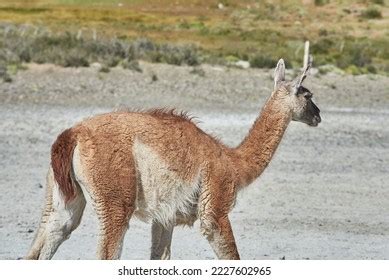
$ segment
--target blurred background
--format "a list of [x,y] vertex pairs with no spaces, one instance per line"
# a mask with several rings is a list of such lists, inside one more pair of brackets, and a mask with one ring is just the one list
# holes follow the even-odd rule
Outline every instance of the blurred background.
[[179,0],[174,1],[162,0],[94,0],[0,0],[0,45],[3,49],[0,55],[0,62],[9,65],[11,72],[23,62],[52,63],[64,66],[87,66],[96,61],[103,63],[105,67],[113,67],[120,64],[126,67],[134,67],[131,62],[137,59],[179,65],[184,64],[193,65],[201,63],[233,64],[241,60],[250,62],[251,67],[262,68],[272,68],[280,56],[285,58],[289,67],[300,67],[303,51],[302,42],[310,39],[315,59],[315,64],[322,72],[340,69],[350,74],[377,73],[389,73],[389,55],[389,8],[385,0],[292,0],[284,1],[256,0],[225,1]]

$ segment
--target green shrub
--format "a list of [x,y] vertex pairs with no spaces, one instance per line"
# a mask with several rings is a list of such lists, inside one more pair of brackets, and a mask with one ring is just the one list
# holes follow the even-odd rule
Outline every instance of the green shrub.
[[130,42],[118,39],[108,40],[96,40],[79,38],[74,34],[68,32],[61,34],[51,36],[47,35],[35,36],[28,34],[22,37],[16,32],[8,32],[7,36],[1,36],[1,31],[5,30],[0,28],[0,56],[2,52],[7,63],[31,62],[40,63],[51,63],[68,67],[85,67],[94,62],[98,62],[109,67],[115,67],[122,61],[127,60],[128,62],[139,59],[154,62],[162,62],[170,64],[179,65],[186,64],[192,66],[200,64],[199,52],[194,46],[186,45],[158,44],[148,39],[140,39]]
[[200,64],[200,59],[199,54],[197,50],[194,46],[188,45],[157,44],[148,39],[138,39],[131,43],[130,50],[131,56],[134,58],[147,60],[153,62],[159,63],[161,62],[176,65],[181,65],[186,64],[190,66],[194,66]]
[[385,5],[385,1],[383,0],[371,0],[372,3],[380,5]]
[[239,59],[239,58],[233,55],[229,55],[225,57],[226,62],[229,63],[234,63],[240,60]]
[[324,74],[331,73],[340,74],[338,75],[344,74],[344,71],[343,71],[334,65],[330,64],[326,64],[326,65],[319,66],[318,69],[320,74]]
[[0,78],[5,82],[12,82],[12,79],[7,70],[7,68],[2,62],[0,65]]
[[109,67],[115,67],[119,64],[121,60],[120,57],[114,56],[110,56],[112,57],[107,57],[105,60],[105,64]]
[[197,75],[201,77],[205,77],[205,72],[202,68],[198,67],[194,67],[190,72],[192,74]]
[[249,63],[250,61],[250,66],[254,68],[274,68],[277,63],[278,62],[274,59],[267,56],[260,54],[258,54],[250,58]]
[[330,52],[331,48],[333,48],[335,44],[335,40],[331,38],[327,37],[323,37],[325,38],[321,38],[317,41],[312,43],[312,53],[317,54],[326,54]]
[[110,67],[106,65],[102,65],[102,66],[99,70],[99,72],[104,73],[109,73],[110,71]]
[[62,66],[67,67],[87,67],[89,66],[89,62],[87,59],[87,54],[74,50],[72,50],[64,55]]
[[323,37],[328,35],[328,31],[324,28],[320,28],[319,31],[319,36],[323,36]]
[[380,10],[377,7],[371,6],[366,9],[367,10],[362,11],[361,16],[362,17],[368,19],[378,19],[382,18],[382,14]]
[[[37,34],[25,33],[22,37],[16,26],[0,25],[0,62],[6,65],[20,65],[25,62],[44,63],[50,63],[70,67],[82,67],[97,62],[108,67],[114,67],[119,64],[124,68],[142,72],[137,61],[142,60],[153,62],[195,66],[203,62],[218,64],[226,64],[241,60],[249,61],[252,68],[274,68],[279,58],[283,57],[289,65],[298,68],[302,66],[303,44],[299,39],[282,40],[283,34],[266,29],[238,32],[239,38],[257,41],[261,43],[259,48],[254,49],[249,46],[237,50],[228,46],[224,49],[218,49],[207,51],[203,51],[192,45],[184,45],[164,43],[159,43],[143,38],[130,41],[123,39],[104,39],[94,40],[86,38],[77,38],[76,34],[62,33],[50,35],[46,32]],[[316,67],[323,65],[332,64],[339,68],[344,70],[353,65],[358,68],[358,72],[383,73],[388,73],[388,64],[389,56],[388,39],[384,37],[377,38],[340,36],[322,29],[316,40],[312,39],[311,49]],[[355,73],[355,68],[348,71]]]
[[354,75],[359,75],[363,73],[361,69],[354,65],[351,65],[347,67],[345,71],[346,71],[346,73]]
[[369,73],[376,74],[377,73],[377,69],[372,65],[368,65],[370,66],[366,66],[368,67],[366,68]]
[[363,67],[368,65],[368,64],[372,63],[372,57],[375,50],[374,49],[369,42],[360,42],[355,41],[351,42],[347,42],[344,47],[345,49],[344,54],[339,57],[338,62],[338,66],[345,69],[349,65],[354,65],[359,67]]
[[158,81],[158,76],[154,73],[152,73],[151,77],[151,81],[154,82]]
[[142,73],[143,71],[139,64],[139,62],[135,60],[129,60],[127,59],[123,61],[121,65],[124,69],[128,69],[134,71]]
[[314,3],[316,6],[322,6],[329,3],[329,0],[315,0]]

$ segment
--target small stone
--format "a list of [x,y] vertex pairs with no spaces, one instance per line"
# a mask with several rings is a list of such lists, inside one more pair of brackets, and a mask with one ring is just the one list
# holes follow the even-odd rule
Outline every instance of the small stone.
[[91,66],[89,67],[97,69],[101,69],[102,65],[100,63],[96,62],[89,65]]
[[242,69],[246,69],[250,68],[250,63],[247,61],[240,60],[236,62],[235,65],[236,66],[242,68]]

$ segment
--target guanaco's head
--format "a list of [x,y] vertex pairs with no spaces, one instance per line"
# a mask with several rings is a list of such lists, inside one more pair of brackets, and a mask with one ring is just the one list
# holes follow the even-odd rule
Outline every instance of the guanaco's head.
[[302,122],[307,124],[311,126],[317,126],[321,121],[320,110],[315,104],[312,100],[313,95],[310,90],[302,86],[302,84],[306,77],[308,71],[311,66],[311,59],[309,59],[307,66],[304,68],[302,73],[292,81],[285,81],[285,64],[283,59],[280,59],[277,65],[275,70],[274,85],[274,90],[280,92],[287,106],[291,109],[292,113],[292,120]]

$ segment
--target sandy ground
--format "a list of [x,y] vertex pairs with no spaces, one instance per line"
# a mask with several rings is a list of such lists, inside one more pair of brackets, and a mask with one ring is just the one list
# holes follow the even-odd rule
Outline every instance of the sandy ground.
[[[240,254],[245,259],[389,259],[389,78],[377,76],[343,76],[329,74],[310,77],[306,84],[315,94],[315,99],[322,110],[322,122],[317,129],[298,123],[291,124],[271,164],[259,179],[239,195],[236,206],[230,215]],[[198,117],[200,127],[231,145],[236,145],[246,134],[271,91],[272,83],[269,71],[233,69],[203,65],[204,76],[191,73],[192,68],[142,63],[143,74],[117,68],[106,74],[99,73],[95,68],[77,69],[63,69],[48,65],[30,65],[28,70],[19,72],[12,83],[0,83],[0,259],[15,259],[24,255],[32,242],[39,220],[43,203],[45,175],[48,167],[50,146],[60,131],[88,116],[120,107],[141,108],[168,106],[188,110]],[[94,259],[97,239],[97,220],[89,204],[81,225],[61,247],[55,256],[56,259]],[[205,239],[200,235],[198,221],[193,228],[175,228],[171,258],[178,259],[213,259],[214,255]],[[150,244],[150,225],[132,219],[124,244],[122,259],[148,259]]]

